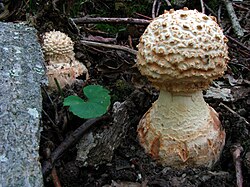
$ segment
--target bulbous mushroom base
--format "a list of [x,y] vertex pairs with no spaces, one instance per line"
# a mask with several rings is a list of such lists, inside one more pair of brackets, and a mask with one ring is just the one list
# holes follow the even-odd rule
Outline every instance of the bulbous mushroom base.
[[63,88],[67,85],[71,85],[76,81],[76,77],[86,74],[86,80],[88,77],[88,71],[86,67],[81,63],[75,60],[74,60],[70,63],[53,63],[53,62],[46,66],[47,68],[47,74],[49,83],[48,86],[49,90],[51,90],[52,91],[57,89],[57,84],[56,86],[55,78],[58,82],[60,87]]
[[195,93],[182,95],[180,94],[173,94],[162,90],[158,99],[140,121],[138,128],[138,136],[140,143],[145,150],[150,155],[161,164],[165,166],[170,166],[181,169],[188,166],[193,167],[203,166],[210,167],[219,159],[221,151],[225,142],[225,132],[221,129],[221,125],[216,111],[205,103],[203,96],[201,91]]

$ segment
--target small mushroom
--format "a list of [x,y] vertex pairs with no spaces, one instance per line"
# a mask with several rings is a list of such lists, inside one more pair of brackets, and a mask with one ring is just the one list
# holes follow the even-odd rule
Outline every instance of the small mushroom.
[[47,63],[46,67],[47,69],[47,74],[49,82],[48,88],[51,90],[55,90],[57,88],[56,84],[55,79],[57,80],[61,88],[63,88],[67,85],[71,85],[75,82],[77,77],[85,73],[87,79],[88,73],[87,68],[81,63],[75,59],[74,44],[72,40],[65,34],[59,31],[51,31],[45,33],[43,37],[43,46],[42,46],[44,54],[45,60]]
[[137,66],[142,75],[147,76],[154,86],[160,90],[159,98],[146,113],[139,122],[138,131],[138,139],[144,150],[160,163],[165,166],[171,166],[177,168],[193,167],[200,166],[211,167],[219,158],[225,142],[225,132],[222,128],[216,111],[205,102],[203,98],[202,90],[206,89],[213,80],[223,75],[228,61],[228,53],[227,40],[222,30],[213,18],[197,11],[185,8],[182,10],[171,10],[156,18],[151,22],[141,37],[138,45]]

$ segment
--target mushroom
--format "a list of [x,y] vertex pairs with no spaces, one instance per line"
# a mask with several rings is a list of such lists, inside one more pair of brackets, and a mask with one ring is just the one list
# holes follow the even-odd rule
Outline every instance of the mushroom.
[[171,166],[176,168],[195,167],[200,166],[211,167],[219,158],[225,142],[225,132],[222,128],[218,117],[218,113],[204,101],[203,97],[202,90],[206,89],[213,80],[223,75],[228,61],[228,55],[227,38],[223,35],[223,31],[218,25],[214,17],[208,16],[195,10],[188,10],[188,8],[176,11],[172,10],[163,12],[164,14],[154,19],[149,25],[141,37],[138,45],[137,66],[142,75],[147,76],[152,85],[160,90],[159,97],[141,119],[138,126],[138,138],[141,145],[145,150],[149,154],[161,164],[165,166]]
[[72,40],[65,34],[59,31],[49,31],[51,32],[46,32],[43,37],[43,49],[45,60],[47,63],[46,67],[47,69],[47,74],[49,82],[49,86],[48,86],[50,90],[55,90],[57,87],[55,80],[55,78],[58,82],[61,88],[63,88],[67,85],[71,85],[76,81],[76,77],[77,77],[83,74],[86,74],[86,79],[88,75],[88,73],[87,68],[81,63],[75,59],[74,46],[74,44]]

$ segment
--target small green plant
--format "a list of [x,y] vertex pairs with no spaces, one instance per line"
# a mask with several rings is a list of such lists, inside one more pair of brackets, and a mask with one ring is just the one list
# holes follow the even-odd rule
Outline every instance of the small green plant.
[[89,119],[90,118],[95,118],[101,116],[106,113],[110,104],[110,98],[109,91],[101,86],[99,85],[90,85],[83,88],[83,92],[87,99],[85,100],[77,96],[72,95],[65,98],[63,104],[65,106],[69,106],[69,111],[70,111],[75,115],[81,118]]

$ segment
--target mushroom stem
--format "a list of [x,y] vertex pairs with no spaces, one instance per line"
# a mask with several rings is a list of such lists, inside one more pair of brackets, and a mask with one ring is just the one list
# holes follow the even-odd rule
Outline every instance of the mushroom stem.
[[204,101],[202,91],[198,91],[191,93],[172,93],[161,89],[158,100],[153,105],[150,110],[146,113],[140,122],[138,129],[139,139],[145,150],[161,163],[164,165],[171,165],[175,167],[184,167],[191,163],[195,166],[205,165],[205,166],[210,167],[217,161],[220,155],[221,149],[223,147],[225,138],[225,132],[220,127],[220,122],[218,118],[218,114]]
[[[164,119],[165,122],[167,122],[165,128],[168,132],[168,134],[173,135],[184,142],[186,138],[185,138],[182,133],[185,132],[185,136],[190,136],[193,132],[203,128],[205,122],[209,117],[209,109],[203,98],[202,91],[198,91],[191,93],[172,93],[162,90],[161,91],[158,99],[155,103],[151,111],[154,115],[155,120]],[[178,133],[182,130],[181,134]]]

